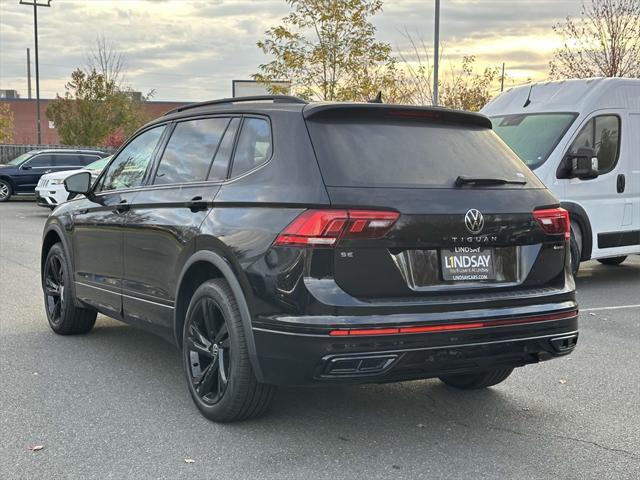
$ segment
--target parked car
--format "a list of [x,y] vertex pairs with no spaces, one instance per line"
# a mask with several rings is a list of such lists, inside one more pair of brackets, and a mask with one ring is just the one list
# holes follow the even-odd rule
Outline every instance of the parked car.
[[[41,177],[36,188],[36,201],[38,205],[52,209],[68,200],[74,194],[69,194],[65,188],[64,184],[64,180],[71,175],[78,171],[63,171],[46,174]],[[107,164],[112,156],[108,156],[95,161],[86,166],[82,171],[88,171],[91,175],[92,181],[96,180],[102,170]]]
[[95,150],[47,149],[45,150],[34,150],[21,155],[10,161],[5,165],[0,165],[0,202],[8,201],[13,195],[33,195],[38,182],[42,175],[49,173],[78,169],[82,168],[95,161],[109,155],[104,152]]
[[494,130],[520,157],[561,201],[561,205],[570,212],[571,233],[572,269],[575,274],[581,261],[596,259],[605,265],[619,265],[628,255],[640,254],[640,80],[621,78],[598,78],[541,83],[512,88],[497,97],[481,110],[492,119]]
[[41,260],[45,307],[49,325],[58,334],[81,334],[92,330],[98,312],[158,334],[181,347],[189,392],[203,415],[215,421],[237,421],[263,413],[271,402],[277,385],[385,382],[435,377],[460,389],[484,388],[503,382],[516,367],[569,354],[576,346],[578,331],[574,281],[569,268],[569,220],[554,196],[495,134],[487,116],[438,108],[378,104],[308,103],[294,97],[270,96],[207,102],[179,108],[143,127],[123,146],[93,186],[88,172],[73,174],[64,181],[69,192],[85,195],[57,207],[45,224]]

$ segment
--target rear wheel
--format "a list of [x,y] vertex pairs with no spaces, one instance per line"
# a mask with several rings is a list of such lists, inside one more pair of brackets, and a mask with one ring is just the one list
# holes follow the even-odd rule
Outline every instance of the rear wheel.
[[259,383],[256,379],[252,368],[241,318],[235,297],[229,286],[223,279],[208,280],[198,288],[192,298],[187,311],[183,334],[183,357],[189,390],[193,400],[203,415],[212,421],[225,422],[243,420],[263,414],[271,404],[275,391],[274,386]]
[[500,368],[472,374],[460,374],[443,376],[439,377],[441,381],[450,386],[461,389],[480,389],[489,387],[500,383],[506,379],[512,372],[514,368]]
[[571,270],[573,275],[575,276],[579,269],[581,259],[582,251],[582,232],[579,225],[575,222],[571,222],[570,252],[571,256]]
[[81,334],[89,332],[95,324],[97,314],[95,311],[76,307],[71,287],[71,274],[68,262],[61,244],[56,242],[49,251],[45,261],[42,278],[45,304],[45,308],[49,324],[54,332],[63,335]]
[[9,200],[10,199],[12,195],[12,191],[11,184],[9,183],[5,180],[0,180],[0,202],[4,202]]
[[599,262],[604,265],[613,266],[619,265],[623,262],[624,262],[627,257],[628,256],[618,256],[616,257],[612,257],[608,258],[598,259],[598,263]]

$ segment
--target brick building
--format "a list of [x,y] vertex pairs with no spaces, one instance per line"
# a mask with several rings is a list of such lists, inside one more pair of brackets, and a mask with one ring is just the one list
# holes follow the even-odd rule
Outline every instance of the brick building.
[[[12,98],[0,98],[0,103],[5,103],[9,105],[14,115],[14,128],[13,143],[18,144],[37,144],[36,119],[36,99]],[[59,139],[58,134],[53,123],[49,121],[46,115],[46,111],[48,104],[53,100],[49,99],[40,99],[42,144],[51,145],[55,145],[59,144]],[[176,107],[186,104],[191,102],[178,102],[150,101],[144,103],[144,107],[150,118],[155,118]]]

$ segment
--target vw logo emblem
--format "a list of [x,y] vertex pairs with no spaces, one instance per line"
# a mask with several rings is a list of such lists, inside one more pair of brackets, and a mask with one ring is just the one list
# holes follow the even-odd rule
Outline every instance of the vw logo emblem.
[[482,214],[479,210],[475,209],[469,209],[465,215],[465,225],[469,231],[473,234],[479,234],[483,230],[484,226],[484,219]]

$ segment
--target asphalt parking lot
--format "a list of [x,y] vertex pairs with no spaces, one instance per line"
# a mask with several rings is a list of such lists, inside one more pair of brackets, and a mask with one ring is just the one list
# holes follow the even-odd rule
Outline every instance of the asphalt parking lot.
[[[230,425],[217,425],[204,419],[192,404],[186,388],[178,352],[163,340],[101,316],[90,335],[75,337],[55,336],[46,324],[39,281],[40,236],[48,211],[27,200],[0,204],[0,314],[1,404],[0,477],[4,479],[33,478],[187,478],[202,479],[429,478],[557,478],[640,479],[640,276],[640,257],[636,256],[619,267],[605,267],[593,261],[583,265],[577,281],[581,312],[580,343],[572,356],[516,370],[505,383],[482,392],[457,392],[434,380],[357,387],[283,388],[278,392],[273,410],[266,418]],[[45,446],[41,451],[29,451],[32,445]]]

